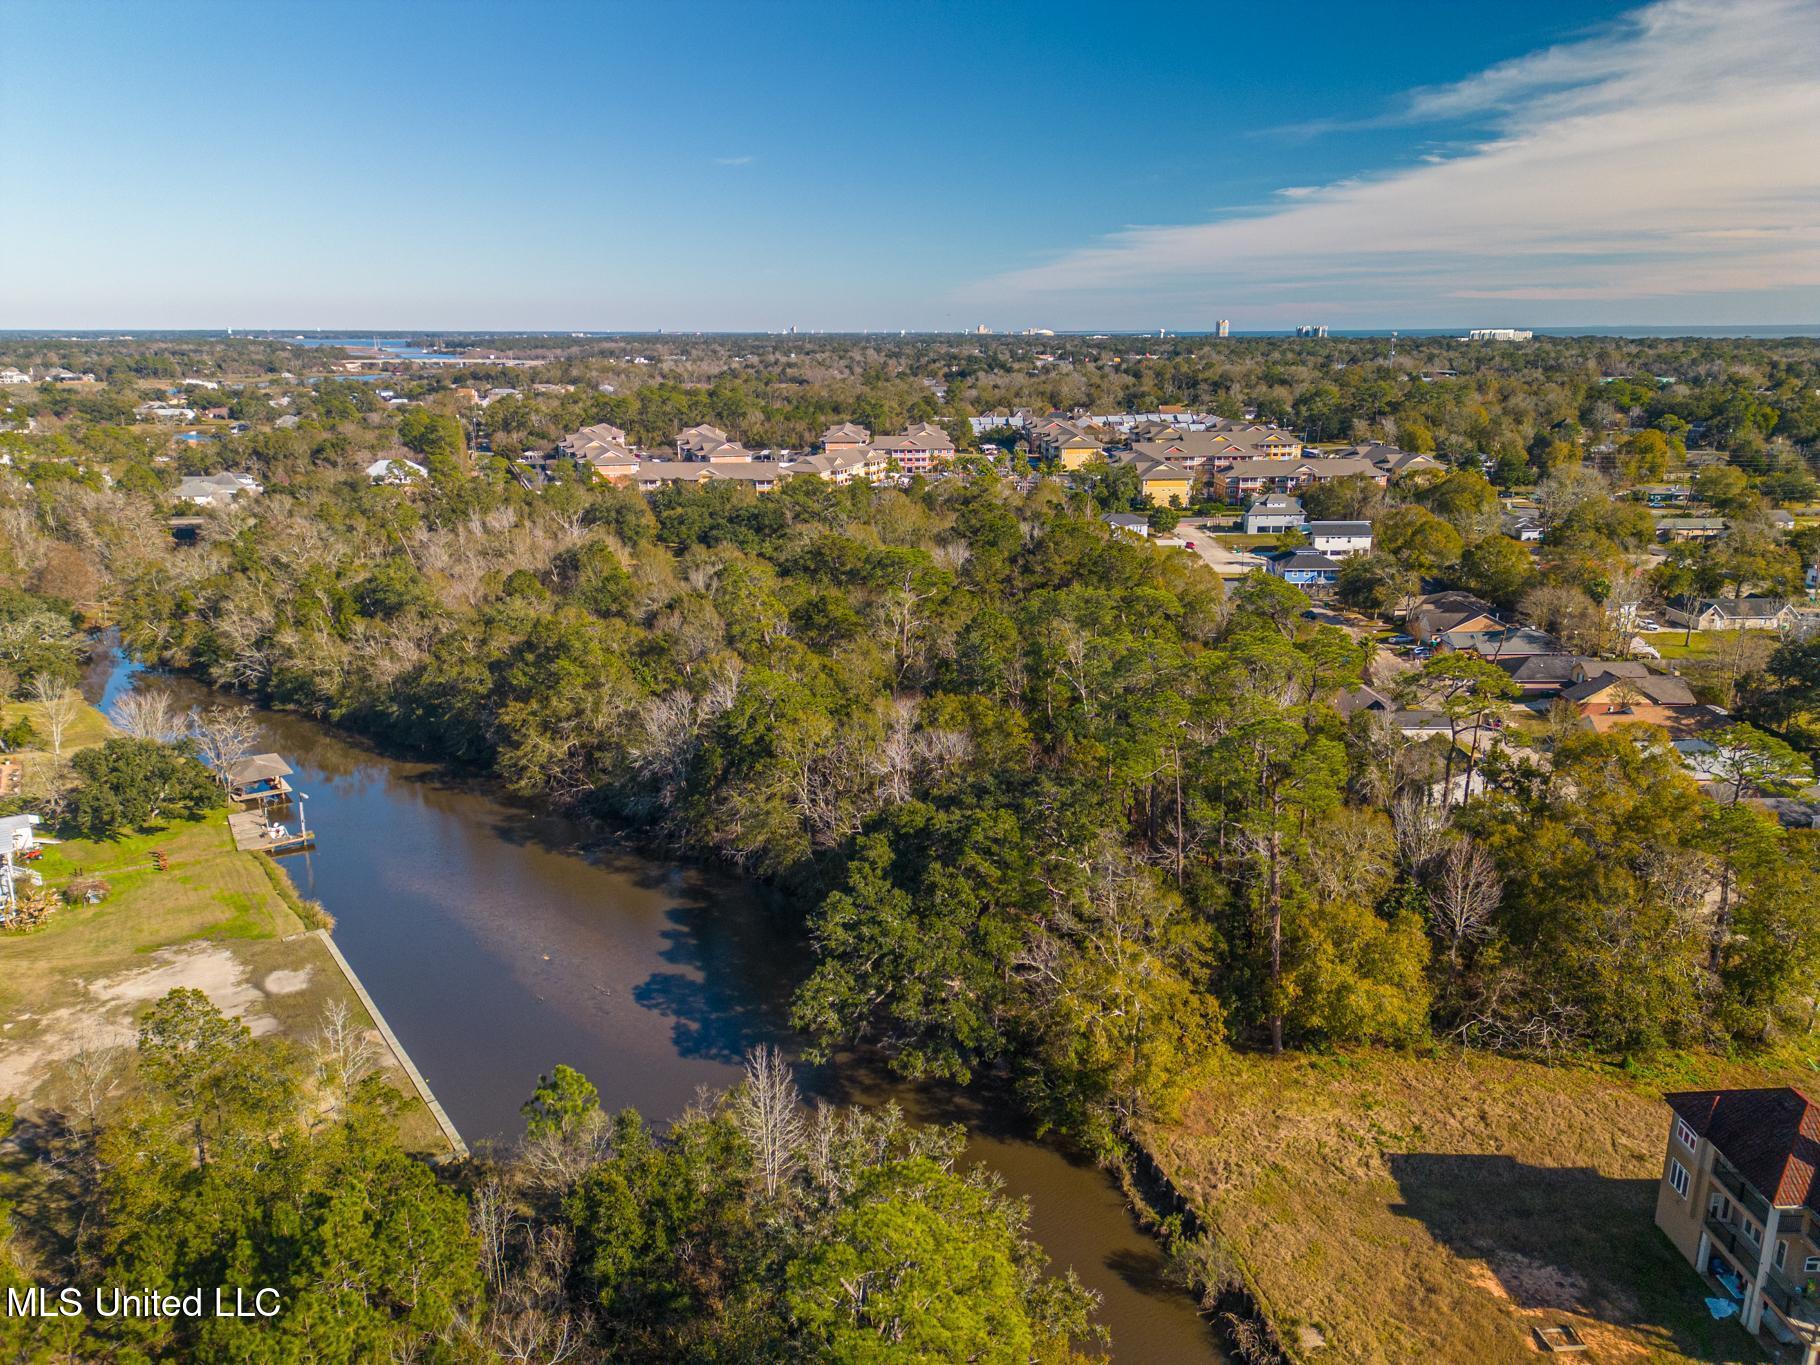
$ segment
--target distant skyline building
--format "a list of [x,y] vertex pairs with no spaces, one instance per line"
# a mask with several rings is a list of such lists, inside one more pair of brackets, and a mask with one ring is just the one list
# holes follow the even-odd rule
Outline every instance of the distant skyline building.
[[1525,341],[1533,339],[1533,331],[1511,328],[1470,329],[1467,339],[1471,341]]
[[1229,319],[1219,319],[1216,324],[1216,336],[1220,338],[1228,338],[1230,335],[1230,328],[1231,324]]
[[1299,338],[1326,338],[1328,334],[1328,328],[1327,324],[1312,325],[1306,324],[1297,327],[1295,335]]

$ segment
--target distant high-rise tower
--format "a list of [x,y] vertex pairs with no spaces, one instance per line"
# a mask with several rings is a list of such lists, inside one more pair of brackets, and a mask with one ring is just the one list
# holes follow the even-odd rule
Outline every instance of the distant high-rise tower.
[[1328,325],[1321,325],[1302,325],[1297,327],[1295,335],[1299,338],[1324,338],[1328,336]]
[[1226,319],[1219,319],[1216,324],[1216,336],[1220,338],[1228,338],[1230,335],[1230,320]]

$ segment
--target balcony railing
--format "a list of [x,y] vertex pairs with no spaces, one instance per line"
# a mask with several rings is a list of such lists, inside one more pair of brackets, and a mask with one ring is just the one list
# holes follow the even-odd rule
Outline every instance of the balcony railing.
[[1705,1226],[1712,1241],[1729,1252],[1744,1270],[1749,1278],[1753,1278],[1761,1262],[1762,1253],[1759,1245],[1744,1237],[1737,1226],[1710,1215],[1705,1219]]
[[1803,1286],[1797,1285],[1773,1269],[1765,1282],[1764,1293],[1766,1298],[1787,1321],[1820,1331],[1820,1302],[1806,1293]]
[[1733,1167],[1721,1157],[1716,1160],[1713,1170],[1715,1180],[1747,1214],[1751,1215],[1760,1226],[1767,1224],[1770,1208],[1768,1200]]

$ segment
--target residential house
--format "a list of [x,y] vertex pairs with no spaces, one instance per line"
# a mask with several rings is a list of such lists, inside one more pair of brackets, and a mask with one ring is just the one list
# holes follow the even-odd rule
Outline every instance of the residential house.
[[1504,625],[1492,604],[1464,591],[1444,591],[1420,598],[1408,614],[1409,633],[1419,642],[1429,642],[1447,631],[1462,630],[1473,631],[1499,629]]
[[202,506],[225,506],[242,497],[257,496],[263,492],[263,487],[248,475],[235,473],[219,473],[210,475],[185,477],[180,481],[174,496],[179,500]]
[[1791,627],[1799,617],[1786,599],[1758,597],[1730,598],[1695,598],[1679,596],[1667,601],[1665,615],[1671,624],[1703,630],[1726,630],[1749,629],[1781,630]]
[[1650,671],[1642,661],[1622,660],[1604,660],[1568,653],[1526,654],[1498,658],[1493,661],[1509,675],[1527,698],[1548,698],[1558,695],[1567,688],[1603,672],[1618,677],[1646,677]]
[[32,381],[30,374],[11,367],[0,368],[0,385],[29,385]]
[[1389,713],[1389,719],[1403,737],[1413,740],[1451,737],[1454,732],[1454,723],[1446,712],[1430,710],[1394,710]]
[[824,431],[819,438],[822,453],[830,455],[848,454],[862,450],[871,440],[871,433],[867,428],[851,422],[845,422],[831,427]]
[[1540,543],[1546,536],[1546,526],[1539,517],[1531,515],[1514,515],[1502,519],[1502,533],[1509,538],[1525,544]]
[[1109,513],[1102,519],[1115,530],[1147,539],[1151,535],[1147,516],[1134,513]]
[[1604,732],[1624,725],[1645,724],[1658,726],[1674,737],[1682,738],[1724,723],[1727,717],[1721,709],[1698,703],[1684,678],[1645,672],[1640,675],[1602,672],[1588,676],[1560,692],[1561,699],[1575,706],[1591,728]]
[[1348,718],[1360,712],[1392,713],[1398,708],[1389,697],[1368,685],[1362,685],[1337,694],[1334,705],[1341,715]]
[[1704,1295],[1734,1303],[1741,1326],[1794,1348],[1801,1365],[1820,1365],[1820,1300],[1813,1292],[1820,1265],[1820,1112],[1801,1091],[1788,1087],[1674,1092],[1663,1096],[1670,1110],[1654,1221],[1706,1282]]
[[1560,640],[1542,631],[1528,628],[1500,626],[1495,628],[1478,630],[1455,629],[1441,632],[1437,638],[1438,647],[1445,652],[1473,652],[1488,660],[1499,660],[1537,654],[1554,654],[1562,652]]
[[1298,549],[1282,552],[1268,558],[1268,568],[1270,573],[1305,589],[1317,590],[1329,587],[1337,581],[1341,565],[1327,556],[1310,549]]
[[1309,522],[1308,531],[1311,548],[1334,559],[1342,559],[1350,556],[1370,553],[1373,544],[1372,527],[1370,521],[1316,521]]
[[1706,542],[1716,540],[1726,532],[1728,525],[1725,519],[1717,517],[1664,517],[1656,519],[1655,528],[1658,540],[1667,543]]
[[372,483],[396,486],[408,485],[428,478],[428,472],[425,467],[411,460],[393,457],[380,459],[367,466],[364,472]]
[[1269,494],[1254,501],[1244,514],[1241,524],[1245,535],[1281,534],[1287,532],[1301,532],[1307,529],[1308,522],[1300,500],[1285,494]]
[[136,406],[134,410],[136,416],[141,420],[181,422],[193,422],[197,415],[196,410],[189,407],[157,401],[150,401]]

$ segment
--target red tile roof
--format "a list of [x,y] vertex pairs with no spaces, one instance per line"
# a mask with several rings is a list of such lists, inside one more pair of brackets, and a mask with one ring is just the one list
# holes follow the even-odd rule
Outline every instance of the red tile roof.
[[1806,1206],[1820,1212],[1820,1110],[1800,1091],[1785,1086],[1775,1088],[1680,1092],[1664,1096],[1675,1113],[1716,1149],[1777,1207]]

